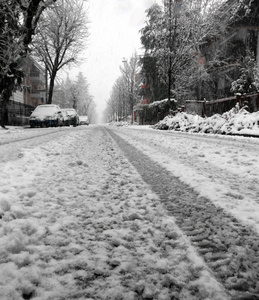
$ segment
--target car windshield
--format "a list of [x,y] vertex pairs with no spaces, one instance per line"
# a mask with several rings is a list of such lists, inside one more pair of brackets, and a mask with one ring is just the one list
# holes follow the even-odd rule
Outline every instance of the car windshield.
[[57,113],[57,107],[55,106],[39,106],[33,111],[32,116],[35,115],[39,116],[40,115],[46,116],[47,115],[53,115],[56,111]]
[[75,115],[76,113],[76,111],[74,110],[67,110],[67,114],[70,115]]

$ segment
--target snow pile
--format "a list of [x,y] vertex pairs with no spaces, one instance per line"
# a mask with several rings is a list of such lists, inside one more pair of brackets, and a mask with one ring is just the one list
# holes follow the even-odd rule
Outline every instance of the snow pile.
[[246,109],[246,107],[240,108],[237,106],[229,111],[221,115],[217,114],[207,118],[203,118],[199,116],[185,113],[179,113],[175,116],[168,116],[155,125],[154,124],[153,128],[163,130],[172,130],[186,132],[193,132],[221,134],[242,134],[259,135],[259,112],[249,113]]

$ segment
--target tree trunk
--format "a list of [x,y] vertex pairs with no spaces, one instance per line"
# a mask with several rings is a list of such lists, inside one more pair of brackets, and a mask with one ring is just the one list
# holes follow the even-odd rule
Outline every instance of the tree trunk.
[[48,103],[48,73],[46,61],[45,63],[45,103]]
[[55,79],[57,72],[55,71],[54,70],[50,76],[50,80],[49,89],[48,99],[47,103],[50,104],[52,103],[52,100],[54,88]]
[[6,109],[6,104],[4,99],[2,99],[1,104],[1,117],[0,124],[2,128],[6,129],[5,125]]
[[2,97],[1,106],[1,115],[0,126],[5,129],[6,129],[5,124],[7,123],[8,119],[7,108],[7,104],[12,94],[12,85],[10,84],[7,89],[3,89],[1,92]]
[[132,94],[131,97],[131,114],[132,112],[131,120],[131,124],[135,123],[134,122],[134,98]]
[[[172,79],[171,68],[171,63],[170,63],[170,67],[168,71],[168,101],[170,101],[171,97],[171,87],[172,81],[171,83]],[[171,62],[171,56],[170,58],[170,62]]]

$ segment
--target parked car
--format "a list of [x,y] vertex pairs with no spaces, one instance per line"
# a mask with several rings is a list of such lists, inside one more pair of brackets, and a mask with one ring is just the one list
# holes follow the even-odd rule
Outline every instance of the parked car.
[[31,127],[35,127],[39,126],[40,127],[61,126],[63,123],[63,119],[60,108],[58,105],[50,104],[46,104],[48,105],[40,105],[36,107],[29,118],[29,124]]
[[67,109],[61,109],[61,113],[63,118],[63,126],[70,126],[70,118],[67,112]]
[[89,121],[88,116],[79,116],[79,125],[89,125]]
[[79,124],[79,117],[75,109],[69,108],[67,109],[66,109],[69,120],[69,125],[78,126]]

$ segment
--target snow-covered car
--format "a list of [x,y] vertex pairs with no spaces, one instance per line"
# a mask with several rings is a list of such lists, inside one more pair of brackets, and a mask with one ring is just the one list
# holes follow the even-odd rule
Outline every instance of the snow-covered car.
[[69,126],[70,124],[70,118],[67,112],[67,109],[61,109],[61,113],[63,118],[63,126]]
[[89,121],[88,116],[79,116],[79,125],[89,125]]
[[78,126],[79,124],[79,117],[75,109],[71,108],[68,108],[66,109],[69,120],[68,123],[69,121],[69,125]]
[[63,123],[63,118],[60,109],[61,108],[57,105],[51,104],[48,104],[44,105],[40,105],[36,107],[29,118],[29,124],[32,128],[37,126],[41,127],[45,127],[56,126],[54,127],[61,126]]

